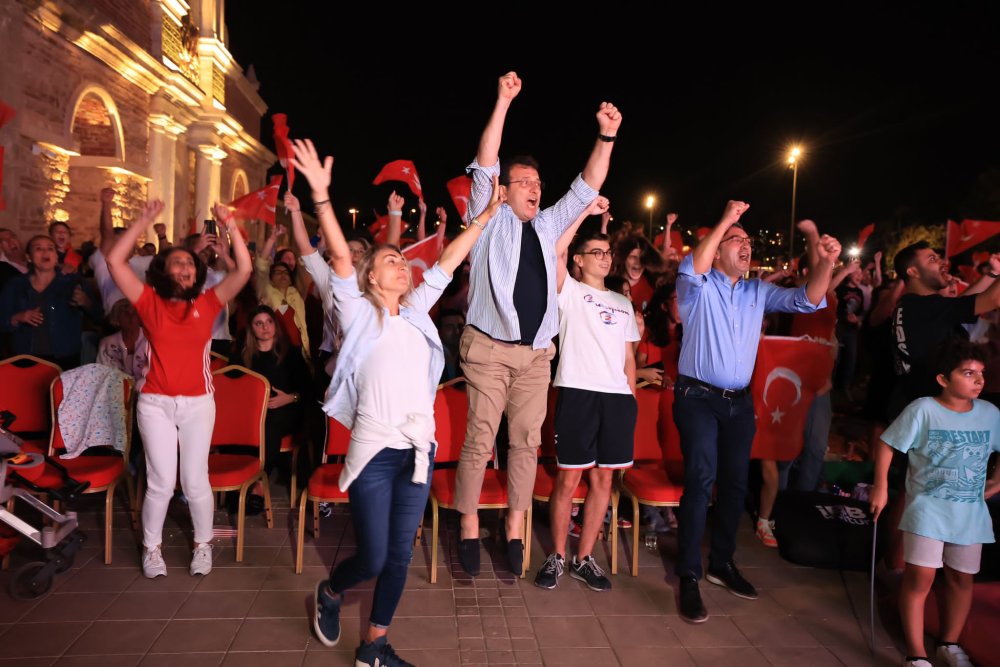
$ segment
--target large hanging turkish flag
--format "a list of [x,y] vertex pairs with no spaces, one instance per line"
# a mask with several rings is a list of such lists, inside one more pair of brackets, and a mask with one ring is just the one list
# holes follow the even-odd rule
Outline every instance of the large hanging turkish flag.
[[751,385],[757,421],[756,430],[750,458],[783,461],[793,461],[802,450],[804,428],[808,412],[816,393],[829,381],[833,369],[835,349],[831,343],[805,338],[770,336],[761,339]]

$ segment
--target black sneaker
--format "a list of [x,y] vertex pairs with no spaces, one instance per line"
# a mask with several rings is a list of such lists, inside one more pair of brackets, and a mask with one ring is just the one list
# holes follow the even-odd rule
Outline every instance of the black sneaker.
[[611,589],[611,581],[606,577],[604,572],[598,565],[591,555],[587,555],[582,561],[578,561],[576,556],[573,557],[570,572],[571,577],[585,583],[591,590],[599,592],[607,591]]
[[702,601],[700,593],[698,581],[695,577],[689,576],[680,577],[680,592],[679,596],[680,606],[679,612],[681,617],[686,621],[692,623],[700,623],[705,622],[708,618],[707,611]]
[[458,554],[461,567],[468,574],[474,577],[479,575],[481,567],[480,560],[479,540],[474,537],[469,539],[461,539],[458,547]]
[[520,539],[512,539],[507,541],[506,549],[508,562],[510,570],[514,575],[520,577],[523,573],[524,542]]
[[558,577],[563,575],[565,567],[565,561],[564,557],[557,553],[553,553],[548,556],[535,577],[534,584],[539,587],[550,590],[555,589],[557,585]]
[[315,611],[313,621],[313,629],[320,642],[327,647],[335,647],[339,641],[341,633],[340,616],[341,598],[333,598],[326,579],[318,583],[315,594]]
[[711,583],[727,588],[733,595],[750,600],[754,600],[758,598],[758,593],[754,586],[742,576],[733,561],[730,561],[721,567],[715,568],[710,567],[706,575],[706,579]]
[[384,635],[371,643],[363,642],[357,649],[355,655],[355,667],[415,667],[414,665],[397,656]]

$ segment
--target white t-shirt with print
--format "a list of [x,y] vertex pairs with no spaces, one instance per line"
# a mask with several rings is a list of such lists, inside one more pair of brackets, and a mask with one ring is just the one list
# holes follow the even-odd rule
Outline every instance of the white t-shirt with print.
[[554,385],[605,393],[631,394],[624,368],[626,354],[625,345],[640,339],[632,303],[622,295],[610,290],[599,291],[567,276],[558,297],[560,333],[560,357]]
[[[95,280],[101,295],[105,315],[109,314],[112,307],[117,301],[125,298],[123,294],[118,288],[113,279],[107,266],[106,258],[98,248],[90,257],[90,265],[94,273]],[[145,282],[145,278],[153,256],[143,256],[135,255],[128,260],[129,265],[141,282]]]

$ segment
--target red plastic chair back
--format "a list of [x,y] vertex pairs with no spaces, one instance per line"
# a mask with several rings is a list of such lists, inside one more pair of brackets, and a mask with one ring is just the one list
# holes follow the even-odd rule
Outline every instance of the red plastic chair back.
[[[51,413],[52,425],[49,452],[51,456],[66,449],[58,422],[58,409],[64,397],[64,389],[61,377],[57,377],[51,383]],[[126,427],[128,434],[131,430],[131,406],[133,382],[130,378],[123,378],[123,387]],[[130,439],[126,436],[126,443]]]
[[216,415],[211,442],[211,446],[228,445],[238,445],[258,447],[263,451],[264,439],[264,423],[270,391],[270,384],[264,376],[240,366],[227,366],[212,373],[215,391]]
[[638,411],[634,435],[634,451],[633,460],[638,461],[656,461],[661,460],[663,456],[658,435],[658,427],[660,400],[660,391],[652,387],[644,387],[637,390]]
[[464,384],[454,384],[440,387],[435,397],[435,407],[436,439],[438,446],[435,456],[435,461],[441,463],[458,461],[465,438],[468,401]]
[[19,355],[0,361],[0,410],[7,410],[17,417],[11,429],[16,433],[43,433],[48,434],[51,426],[50,407],[50,388],[53,381],[58,378],[61,370],[57,365],[29,355]]
[[345,427],[342,423],[331,417],[327,416],[326,423],[326,441],[324,453],[324,463],[326,463],[326,459],[332,456],[346,456],[348,450],[351,437],[351,431]]

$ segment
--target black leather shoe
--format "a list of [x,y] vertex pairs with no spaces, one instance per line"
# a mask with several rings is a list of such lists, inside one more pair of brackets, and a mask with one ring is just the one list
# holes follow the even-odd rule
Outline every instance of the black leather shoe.
[[506,547],[508,563],[510,570],[515,576],[520,577],[523,573],[524,543],[522,539],[512,539],[507,541]]
[[680,578],[680,591],[679,595],[680,607],[679,611],[682,618],[686,621],[692,623],[700,623],[705,622],[708,618],[707,611],[703,603],[700,593],[698,581],[695,577],[687,576]]
[[474,537],[469,539],[461,539],[458,548],[458,554],[461,567],[468,574],[474,577],[479,575],[481,567],[480,560],[480,549],[479,540]]
[[729,590],[735,596],[750,600],[754,600],[758,598],[758,593],[755,587],[741,575],[734,562],[730,561],[720,567],[710,567],[706,575],[706,579],[711,583],[721,586]]

